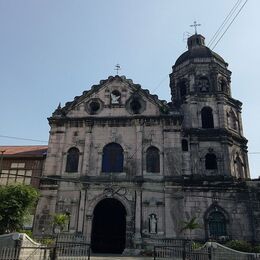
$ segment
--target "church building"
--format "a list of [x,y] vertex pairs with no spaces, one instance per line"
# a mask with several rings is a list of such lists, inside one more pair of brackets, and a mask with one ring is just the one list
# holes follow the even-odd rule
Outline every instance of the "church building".
[[[231,72],[226,61],[220,56],[205,46],[204,37],[197,33],[188,38],[188,50],[177,59],[170,75],[171,103],[161,100],[146,89],[123,76],[111,76],[77,96],[63,107],[59,106],[49,119],[50,131],[47,155],[40,187],[41,195],[37,208],[34,226],[34,234],[39,236],[57,232],[51,223],[54,215],[58,213],[68,214],[69,222],[63,232],[84,235],[91,244],[93,252],[120,253],[127,250],[144,248],[155,244],[163,238],[183,238],[189,236],[194,239],[203,240],[213,239],[223,241],[231,239],[240,239],[250,241],[260,241],[260,221],[256,204],[258,200],[257,183],[250,180],[247,150],[247,140],[243,135],[241,112],[242,103],[231,96]],[[184,221],[188,222],[195,218],[200,227],[190,233],[183,231]]]

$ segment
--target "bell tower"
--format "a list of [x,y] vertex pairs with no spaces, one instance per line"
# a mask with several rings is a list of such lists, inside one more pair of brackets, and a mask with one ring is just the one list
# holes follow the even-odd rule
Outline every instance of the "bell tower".
[[185,174],[215,175],[232,176],[239,178],[249,178],[249,172],[247,152],[247,141],[243,135],[241,113],[242,103],[231,96],[231,71],[228,70],[228,65],[222,57],[205,46],[205,38],[201,35],[196,33],[187,39],[188,50],[179,57],[172,68],[172,72],[170,75],[170,85],[172,97],[172,102],[175,108],[181,111],[184,117],[183,126],[183,137],[189,144],[189,157],[190,164],[189,171],[185,170]]

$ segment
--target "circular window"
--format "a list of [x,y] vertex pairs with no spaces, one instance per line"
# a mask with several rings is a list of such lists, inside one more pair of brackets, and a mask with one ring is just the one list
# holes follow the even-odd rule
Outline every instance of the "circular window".
[[86,108],[85,108],[88,113],[91,114],[95,114],[99,113],[102,109],[103,108],[103,104],[101,100],[97,98],[96,98],[89,100],[86,104]]
[[129,98],[126,102],[126,109],[130,114],[134,114],[134,115],[138,114],[142,114],[145,111],[146,107],[146,103],[142,98],[141,96],[137,95],[133,95],[133,96]]
[[131,100],[130,107],[133,112],[133,114],[140,114],[140,111],[141,107],[142,107],[140,102],[138,101],[140,100],[134,99],[132,102]]
[[91,112],[92,112],[96,113],[100,108],[100,103],[96,101],[92,101],[89,105]]

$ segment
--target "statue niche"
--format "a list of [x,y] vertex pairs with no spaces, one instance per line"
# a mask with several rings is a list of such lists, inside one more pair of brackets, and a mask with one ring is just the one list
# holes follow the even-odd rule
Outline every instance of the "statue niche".
[[155,214],[151,214],[149,217],[149,233],[152,234],[156,234],[157,232],[157,219]]
[[199,77],[199,78],[197,82],[197,85],[200,92],[204,93],[209,92],[209,86],[210,88],[209,80],[206,76],[203,76]]

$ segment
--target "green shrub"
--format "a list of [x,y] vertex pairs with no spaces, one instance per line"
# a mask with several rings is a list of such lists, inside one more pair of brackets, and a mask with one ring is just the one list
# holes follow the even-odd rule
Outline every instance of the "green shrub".
[[38,242],[42,244],[47,246],[51,246],[55,245],[55,239],[54,238],[46,237],[44,238],[43,238],[37,241]]
[[253,247],[253,252],[256,253],[260,253],[260,245],[256,246]]
[[199,242],[194,242],[193,240],[192,245],[192,249],[197,249],[202,247],[203,245],[203,244]]
[[247,252],[253,252],[253,248],[250,243],[247,242],[242,240],[231,240],[229,241],[224,245],[230,248],[238,251]]

